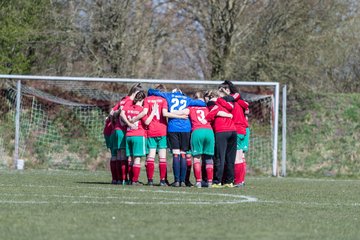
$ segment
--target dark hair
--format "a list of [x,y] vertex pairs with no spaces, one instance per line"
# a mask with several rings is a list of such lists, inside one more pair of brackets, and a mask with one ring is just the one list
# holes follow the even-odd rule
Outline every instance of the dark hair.
[[239,92],[237,88],[231,81],[227,80],[225,80],[219,87],[219,89],[221,85],[222,86],[226,88],[229,88],[231,94],[233,94]]
[[135,96],[133,102],[135,104],[138,102],[142,101],[146,96],[144,90],[140,90]]
[[154,88],[161,91],[162,92],[166,92],[167,89],[166,89],[165,85],[161,84],[159,84]]
[[211,99],[215,97],[218,97],[218,92],[213,90],[209,90],[204,93],[204,98],[208,98]]
[[141,83],[136,83],[133,85],[132,86],[129,91],[128,96],[130,96],[136,92],[141,90],[143,89],[141,85]]

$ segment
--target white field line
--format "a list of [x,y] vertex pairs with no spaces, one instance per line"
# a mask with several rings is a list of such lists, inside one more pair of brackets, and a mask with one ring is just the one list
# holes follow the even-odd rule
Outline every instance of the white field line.
[[[18,187],[41,188],[59,188],[79,189],[110,190],[114,193],[117,191],[142,192],[179,195],[192,195],[198,197],[196,200],[192,199],[182,198],[152,197],[145,198],[148,200],[154,200],[154,202],[135,201],[138,200],[144,200],[144,198],[124,196],[105,196],[103,197],[87,195],[63,195],[55,194],[51,195],[41,194],[20,194],[2,193],[0,196],[20,196],[27,197],[31,196],[45,198],[69,198],[91,199],[104,199],[105,201],[36,201],[32,200],[27,201],[7,200],[0,200],[0,204],[10,203],[17,204],[55,204],[53,203],[64,204],[115,204],[106,200],[112,199],[119,200],[114,203],[118,204],[141,205],[182,205],[186,204],[201,205],[232,204],[247,203],[270,204],[283,204],[292,205],[315,206],[347,207],[359,207],[360,203],[331,203],[309,202],[292,201],[270,200],[260,200],[254,197],[234,194],[221,193],[199,192],[176,191],[170,190],[162,190],[120,187],[119,188],[107,187],[83,186],[84,187],[74,186],[32,185],[23,185],[19,186],[15,185],[0,184],[0,187]],[[222,197],[223,199],[213,200],[198,198],[202,196],[211,196]],[[232,200],[227,199],[232,197]]]

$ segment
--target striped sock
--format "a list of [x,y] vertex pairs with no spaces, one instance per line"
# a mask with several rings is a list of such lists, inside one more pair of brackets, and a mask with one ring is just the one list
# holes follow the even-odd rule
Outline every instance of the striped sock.
[[153,180],[154,170],[154,158],[150,157],[148,157],[146,161],[146,171],[148,180]]

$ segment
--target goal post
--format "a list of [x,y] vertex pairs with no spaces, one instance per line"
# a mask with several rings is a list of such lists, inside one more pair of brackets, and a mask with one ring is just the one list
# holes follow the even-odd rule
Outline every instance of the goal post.
[[[178,85],[182,85],[190,87],[196,87],[201,89],[206,88],[214,88],[218,85],[224,82],[220,80],[177,80],[155,79],[143,79],[121,78],[107,78],[85,77],[46,76],[16,75],[0,75],[0,81],[10,80],[14,82],[16,81],[16,88],[17,88],[15,104],[16,104],[15,117],[15,130],[13,165],[15,165],[19,157],[19,144],[20,132],[19,128],[21,120],[21,109],[20,102],[22,90],[21,85],[21,81],[33,81],[56,82],[69,82],[102,83],[115,83],[128,84],[139,83],[151,85],[155,84]],[[262,98],[256,98],[256,101],[261,101],[261,99],[271,99],[271,109],[266,111],[271,111],[271,141],[272,152],[271,155],[271,174],[274,176],[278,176],[278,145],[279,111],[279,106],[280,84],[277,82],[254,82],[232,81],[234,85],[242,87],[263,87],[272,88],[271,94]]]

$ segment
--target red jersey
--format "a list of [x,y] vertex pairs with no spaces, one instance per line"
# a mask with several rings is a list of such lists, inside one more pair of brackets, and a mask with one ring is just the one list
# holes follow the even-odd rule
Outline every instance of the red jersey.
[[[142,136],[146,137],[146,132],[144,124],[145,119],[146,121],[147,116],[146,116],[139,120],[134,123],[136,127],[134,128],[127,127],[126,137],[127,136]],[[143,107],[138,105],[133,105],[129,106],[126,106],[121,110],[124,111],[127,118],[129,120],[135,117],[140,114],[143,110]]]
[[207,107],[197,107],[193,106],[195,107],[188,107],[188,108],[190,111],[189,117],[190,117],[192,127],[192,131],[197,130],[195,129],[203,128],[212,129],[210,122],[208,122],[205,118],[209,111]]
[[[249,110],[249,104],[245,101],[240,98],[240,94],[238,93],[237,93],[230,95],[235,99],[235,103],[236,101],[242,109],[244,113],[245,110]],[[244,114],[244,122],[245,120],[244,125],[245,123],[247,129],[248,126],[248,121],[246,117],[245,116]]]
[[105,125],[103,130],[103,134],[106,136],[110,136],[112,134],[113,128],[111,121],[111,119],[112,118],[108,117],[105,122]]
[[233,121],[231,118],[219,117],[216,116],[219,111],[223,111],[229,113],[231,113],[229,111],[222,107],[218,105],[214,105],[210,107],[209,108],[210,112],[206,115],[206,120],[211,121],[212,123],[213,129],[215,133],[220,132],[236,131],[236,129]]
[[218,98],[217,103],[218,104],[226,109],[232,113],[233,117],[232,119],[234,123],[236,128],[237,134],[241,134],[245,135],[246,134],[247,122],[243,110],[237,102],[232,103],[228,102],[222,98]]
[[[116,111],[125,107],[133,105],[133,100],[128,96],[127,96],[123,98],[112,108],[112,110]],[[127,127],[125,123],[121,120],[120,115],[118,119],[116,119],[114,129],[117,130],[121,130],[125,131]]]
[[122,107],[130,105],[133,105],[133,100],[131,100],[130,96],[126,96],[122,98],[112,109],[114,111],[118,111],[116,110],[122,109]]
[[167,122],[165,117],[163,116],[162,111],[164,109],[168,109],[168,105],[166,99],[156,96],[149,96],[144,99],[144,108],[148,109],[147,117],[151,114],[155,101],[158,105],[158,110],[152,120],[148,126],[147,135],[149,137],[159,137],[166,136],[167,134]]

